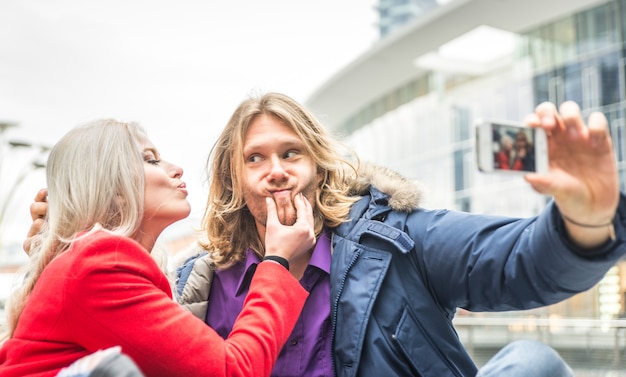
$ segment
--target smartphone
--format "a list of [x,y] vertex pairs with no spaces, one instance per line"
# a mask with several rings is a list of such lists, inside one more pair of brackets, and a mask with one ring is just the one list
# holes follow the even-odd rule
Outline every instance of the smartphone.
[[529,172],[546,173],[548,169],[548,155],[547,140],[544,130],[540,128],[532,128],[516,122],[502,121],[478,120],[476,124],[476,144],[477,164],[480,171],[487,173],[520,173],[524,174]]

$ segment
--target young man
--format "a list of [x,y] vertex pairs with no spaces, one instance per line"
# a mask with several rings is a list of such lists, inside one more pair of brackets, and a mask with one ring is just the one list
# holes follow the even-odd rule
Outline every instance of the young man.
[[[357,176],[344,152],[308,110],[285,95],[272,93],[244,101],[232,116],[212,151],[211,184],[204,223],[211,262],[207,264],[208,256],[192,259],[180,270],[179,291],[183,291],[182,301],[200,305],[190,294],[190,287],[204,287],[199,301],[211,302],[200,310],[200,316],[225,337],[237,315],[256,264],[263,257],[262,240],[265,218],[262,201],[267,196],[275,198],[283,223],[294,221],[293,196],[300,192],[313,203],[318,241],[312,252],[294,264],[292,272],[311,295],[273,373],[278,376],[326,375],[351,376],[475,376],[476,368],[459,341],[451,322],[457,307],[478,311],[520,310],[552,304],[592,287],[626,252],[623,239],[626,202],[620,196],[612,146],[605,118],[600,114],[592,115],[587,129],[576,105],[570,102],[562,105],[560,115],[551,104],[543,104],[525,121],[548,132],[551,170],[548,175],[529,174],[525,178],[537,191],[556,198],[538,217],[515,219],[446,211],[430,211],[418,208],[419,192],[407,181],[387,171],[371,169]],[[212,264],[216,268],[211,287],[194,278],[211,274],[192,274],[187,293],[183,289],[192,268]]]
[[[301,192],[313,205],[317,242],[312,251],[292,264],[291,272],[310,293],[302,313],[273,370],[274,376],[476,376],[477,369],[454,332],[452,321],[456,307],[476,311],[521,310],[552,304],[592,287],[626,252],[625,235],[626,201],[620,192],[610,136],[604,115],[593,113],[586,128],[576,105],[570,102],[561,105],[560,115],[552,104],[542,104],[526,120],[531,126],[544,128],[549,134],[550,172],[546,175],[528,174],[525,178],[536,191],[555,198],[538,217],[516,219],[440,210],[430,211],[419,207],[420,192],[408,181],[391,172],[364,165],[358,173],[343,150],[307,110],[287,96],[271,93],[244,101],[235,112],[212,150],[210,176],[211,186],[203,223],[206,230],[205,254],[192,258],[179,271],[178,290],[181,302],[225,337],[239,313],[257,263],[262,259],[266,215],[261,204],[265,197],[273,197],[283,224],[294,221],[293,197]],[[482,376],[508,375],[559,376],[572,374],[555,352],[539,344],[525,342],[514,345],[480,371]],[[520,355],[533,362],[516,359]]]

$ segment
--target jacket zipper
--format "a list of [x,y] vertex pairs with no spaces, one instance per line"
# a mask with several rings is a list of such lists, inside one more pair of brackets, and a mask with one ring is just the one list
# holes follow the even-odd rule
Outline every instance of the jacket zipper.
[[[344,288],[347,275],[356,262],[362,252],[361,248],[357,247],[352,259],[348,265],[342,277],[339,287],[338,291],[337,296],[333,304],[333,308],[332,319],[334,319],[331,328],[331,363],[334,373],[337,374],[336,369],[334,353],[334,343],[336,331],[336,326],[338,310],[338,302]],[[347,239],[341,237],[345,240]]]

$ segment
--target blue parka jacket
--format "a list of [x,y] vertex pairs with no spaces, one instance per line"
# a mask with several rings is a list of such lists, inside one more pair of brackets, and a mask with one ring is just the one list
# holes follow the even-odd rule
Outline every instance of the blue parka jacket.
[[[479,312],[529,309],[552,304],[593,287],[626,252],[625,240],[626,198],[622,195],[614,223],[616,239],[593,251],[582,251],[568,241],[557,207],[551,202],[539,216],[525,219],[481,215],[445,210],[423,210],[417,205],[420,195],[418,191],[409,189],[408,181],[377,167],[372,180],[371,171],[355,190],[363,197],[352,206],[349,221],[334,229],[332,238],[333,254],[331,268],[331,309],[334,368],[338,377],[367,376],[420,376],[424,377],[475,376],[477,368],[461,344],[452,323],[457,307]],[[204,320],[208,294],[207,273],[210,263],[205,256],[190,259],[179,271],[178,285],[179,301]]]
[[351,207],[351,221],[340,226],[334,233],[331,272],[331,308],[335,370],[338,377],[365,376],[476,376],[476,367],[462,346],[452,324],[456,307],[473,311],[499,311],[529,309],[556,303],[594,286],[626,252],[623,240],[625,236],[626,202],[622,194],[617,217],[614,222],[617,239],[592,252],[579,250],[567,240],[557,207],[551,202],[538,218],[520,219],[478,215],[444,210],[431,211],[419,209],[408,212],[393,211],[388,203],[388,196],[372,187],[369,194]]

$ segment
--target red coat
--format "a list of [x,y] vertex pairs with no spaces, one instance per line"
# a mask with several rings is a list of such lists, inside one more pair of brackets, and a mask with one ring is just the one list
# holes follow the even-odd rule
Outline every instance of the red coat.
[[75,242],[70,249],[55,259],[42,273],[19,320],[15,333],[0,349],[0,376],[54,376],[63,368],[82,357],[100,349],[120,345],[123,352],[132,358],[147,376],[269,376],[278,354],[296,322],[308,294],[284,267],[272,262],[261,263],[257,269],[243,310],[227,340],[223,339],[202,321],[195,317],[172,300],[171,289],[166,277],[146,250],[133,240],[100,231]]
[[513,162],[513,166],[509,166],[509,155],[505,152],[498,152],[495,157],[496,163],[496,168],[504,170],[523,170],[523,161],[517,157]]

